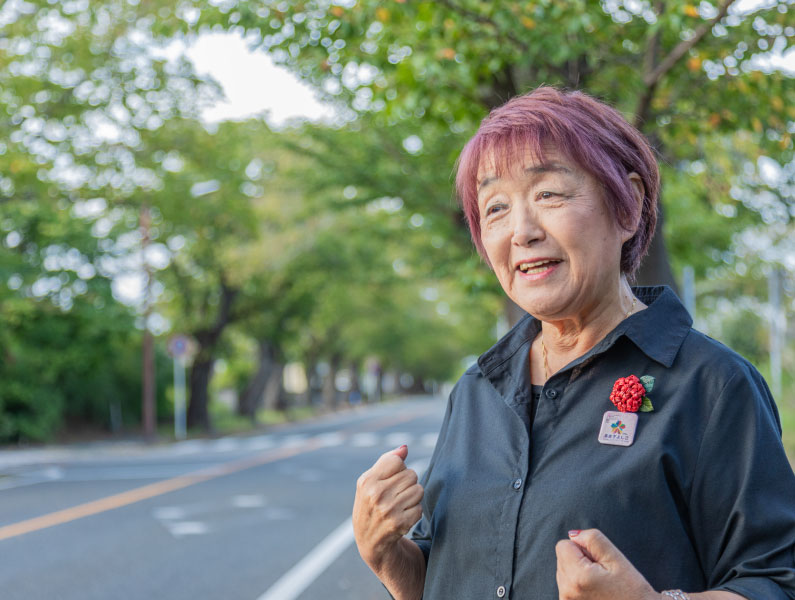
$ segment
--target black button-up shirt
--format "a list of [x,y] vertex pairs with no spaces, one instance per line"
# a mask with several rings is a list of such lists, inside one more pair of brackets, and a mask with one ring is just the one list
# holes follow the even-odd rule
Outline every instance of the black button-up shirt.
[[[600,528],[657,590],[677,588],[695,592],[710,589],[730,590],[753,600],[795,599],[795,477],[782,447],[779,415],[764,380],[750,363],[723,345],[692,329],[689,315],[669,288],[635,288],[647,308],[626,319],[593,348],[548,379],[534,407],[529,371],[529,346],[540,330],[540,322],[528,315],[464,374],[452,392],[434,455],[424,477],[423,517],[410,535],[427,557],[427,574],[423,600],[507,598],[557,600],[555,544],[572,529]],[[634,441],[631,446],[602,445],[597,439],[604,412],[617,410],[608,399],[616,379],[632,374],[656,378],[650,397],[655,411],[640,413]]]

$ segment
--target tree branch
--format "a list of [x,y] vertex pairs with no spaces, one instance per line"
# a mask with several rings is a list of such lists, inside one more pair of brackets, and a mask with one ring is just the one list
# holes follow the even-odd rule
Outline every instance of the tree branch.
[[[653,72],[658,64],[658,59],[660,50],[661,30],[659,27],[650,38],[644,55],[644,73],[649,73]],[[660,1],[656,5],[655,12],[659,19],[665,11],[665,1]]]
[[497,23],[485,16],[459,6],[448,0],[438,0],[438,3],[457,13],[474,21],[488,26],[494,29],[496,33],[500,34],[516,45],[522,50],[529,51],[529,47],[523,41],[511,34],[501,30]]
[[[654,34],[650,40],[644,58],[644,66],[646,70],[644,81],[646,88],[638,103],[635,113],[635,126],[640,130],[647,119],[652,99],[656,89],[657,85],[664,75],[669,72],[684,55],[699,43],[712,27],[725,17],[729,8],[736,0],[725,0],[715,17],[698,27],[692,37],[677,44],[660,63],[655,65],[656,57],[659,50],[659,32]],[[664,3],[660,2],[658,14],[661,16]]]
[[713,26],[726,16],[729,8],[736,0],[726,0],[715,17],[698,27],[693,37],[688,40],[683,40],[678,44],[671,51],[654,70],[644,76],[644,83],[647,87],[651,87],[657,84],[660,79],[691,49],[700,42],[700,41]]

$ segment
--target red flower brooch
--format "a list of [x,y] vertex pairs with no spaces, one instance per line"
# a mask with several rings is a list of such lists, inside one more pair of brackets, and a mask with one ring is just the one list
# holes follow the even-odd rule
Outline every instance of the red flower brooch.
[[634,375],[629,375],[618,379],[614,384],[610,397],[611,402],[622,412],[650,412],[654,410],[652,403],[647,394],[651,392],[654,385],[654,377],[646,375],[639,378]]

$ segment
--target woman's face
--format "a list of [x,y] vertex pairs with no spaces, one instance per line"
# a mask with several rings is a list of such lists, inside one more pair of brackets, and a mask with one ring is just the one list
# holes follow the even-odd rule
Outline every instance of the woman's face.
[[542,321],[584,317],[592,312],[619,300],[621,246],[633,233],[622,228],[615,222],[604,200],[602,188],[595,179],[557,152],[548,150],[542,163],[529,152],[512,170],[497,177],[490,156],[482,161],[478,173],[478,203],[480,214],[481,238],[489,260],[505,292],[519,306]]

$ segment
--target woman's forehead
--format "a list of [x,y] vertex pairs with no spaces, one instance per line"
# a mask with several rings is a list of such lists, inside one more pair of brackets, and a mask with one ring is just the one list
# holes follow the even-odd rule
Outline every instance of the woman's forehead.
[[500,177],[507,172],[555,171],[576,173],[581,170],[566,155],[553,146],[544,146],[538,152],[528,147],[518,149],[504,148],[487,148],[481,153],[476,178],[479,185],[485,178]]

